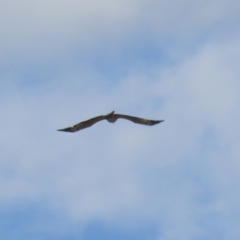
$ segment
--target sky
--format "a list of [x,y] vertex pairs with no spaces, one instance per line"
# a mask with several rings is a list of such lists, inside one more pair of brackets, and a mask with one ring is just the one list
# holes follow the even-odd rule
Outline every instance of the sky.
[[[240,111],[240,29],[239,0],[170,1],[162,0],[80,0],[52,0],[32,1],[0,0],[0,107],[1,111],[0,168],[0,239],[17,240],[68,240],[95,240],[125,239],[130,240],[236,240],[240,239]],[[89,128],[73,134],[55,131],[92,117],[113,111],[120,113],[152,119],[165,119],[163,123],[150,127],[119,120],[113,124],[103,121]]]

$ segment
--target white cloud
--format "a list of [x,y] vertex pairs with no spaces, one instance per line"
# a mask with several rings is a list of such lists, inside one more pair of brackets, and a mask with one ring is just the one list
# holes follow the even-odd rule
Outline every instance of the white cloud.
[[[239,37],[236,32],[217,39],[230,25],[238,22],[237,1],[206,1],[195,3],[188,1],[179,2],[155,1],[56,1],[41,2],[20,1],[2,1],[0,10],[2,35],[0,42],[2,53],[1,61],[5,62],[5,57],[11,60],[5,76],[1,76],[0,107],[3,114],[1,121],[2,128],[0,142],[0,196],[1,208],[11,208],[16,205],[32,202],[42,203],[54,212],[64,215],[67,222],[84,225],[96,219],[120,226],[124,229],[136,229],[144,223],[149,222],[159,226],[159,239],[205,239],[220,226],[227,239],[238,239],[239,211],[239,131],[238,127],[239,119]],[[169,46],[173,46],[172,50],[167,49],[167,55],[179,61],[166,65],[156,62],[146,68],[136,64],[135,70],[130,66],[126,74],[113,83],[109,76],[100,73],[91,61],[83,65],[73,60],[75,66],[65,69],[55,65],[57,72],[31,85],[26,83],[25,75],[18,74],[18,68],[12,64],[13,56],[31,56],[34,62],[42,53],[41,65],[51,56],[51,61],[59,62],[59,54],[78,48],[93,58],[98,56],[99,52],[109,51],[115,56],[128,44],[133,45],[142,40],[139,36],[149,39],[148,45],[155,41],[160,45],[169,38]],[[75,134],[58,133],[56,129],[70,125],[98,114],[103,114],[112,111],[157,119],[165,119],[165,123],[152,127],[144,127],[120,120],[113,125],[103,122]],[[195,51],[188,52],[192,45],[185,48],[178,48],[171,41],[188,43],[205,34],[209,34],[209,39],[204,44],[194,43]],[[121,56],[125,61],[132,54]],[[31,63],[25,62],[30,71]]]
[[[1,54],[5,59],[11,56],[19,56],[23,59],[36,57],[41,58],[53,58],[57,55],[66,54],[72,51],[80,50],[81,55],[85,54],[92,55],[101,48],[110,53],[119,51],[130,43],[135,45],[150,39],[157,45],[169,42],[176,44],[184,43],[189,44],[194,40],[204,38],[205,35],[213,35],[238,25],[239,18],[237,8],[239,2],[235,0],[227,1],[203,1],[199,2],[185,1],[138,1],[134,0],[128,1],[100,1],[96,0],[88,1],[67,1],[63,0],[59,1],[51,0],[50,1],[34,2],[26,0],[20,2],[12,0],[10,1],[2,1],[0,10],[1,20],[1,38],[0,42]],[[174,51],[180,51],[176,47]]]
[[[43,91],[33,87],[27,91],[22,88],[15,88],[10,94],[9,90],[1,102],[1,109],[5,114],[1,122],[3,129],[0,143],[1,153],[1,206],[10,206],[16,202],[44,200],[52,208],[63,213],[75,222],[87,223],[92,220],[110,221],[128,228],[134,227],[145,218],[160,225],[162,239],[189,239],[204,234],[205,228],[197,224],[213,212],[221,216],[227,215],[230,220],[238,210],[239,195],[236,190],[240,180],[238,176],[239,142],[239,132],[237,128],[239,99],[238,68],[233,68],[228,59],[237,59],[239,46],[237,41],[217,45],[213,42],[200,49],[198,53],[180,64],[159,72],[156,67],[140,76],[133,74],[119,83],[117,89],[107,88],[98,89],[89,87],[80,94],[71,87],[63,91],[64,82],[60,81],[56,88],[49,90],[42,96]],[[56,128],[63,127],[89,117],[112,110],[114,105],[117,111],[152,118],[164,118],[166,121],[160,125],[148,128],[122,121],[117,122],[113,125],[103,122],[76,134],[68,134],[56,132]],[[212,141],[205,147],[208,137],[204,136],[207,127],[212,129]],[[216,220],[226,232],[233,231],[232,226],[224,227],[225,221],[221,218]],[[76,78],[68,80],[68,85],[80,88],[81,84]],[[210,201],[205,202],[200,199],[209,191]],[[239,237],[239,233],[235,231],[233,238]],[[154,76],[150,82],[148,76]]]

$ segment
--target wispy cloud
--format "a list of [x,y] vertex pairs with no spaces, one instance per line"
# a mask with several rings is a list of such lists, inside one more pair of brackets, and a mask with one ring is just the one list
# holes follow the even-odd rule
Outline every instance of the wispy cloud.
[[[240,140],[238,127],[239,117],[239,36],[237,31],[230,31],[239,20],[236,10],[236,1],[205,2],[193,4],[188,1],[180,2],[119,1],[112,3],[105,1],[94,1],[86,2],[68,1],[35,3],[10,1],[2,3],[1,12],[4,36],[0,41],[2,52],[0,82],[1,131],[0,146],[0,221],[4,227],[0,232],[0,236],[10,239],[29,239],[36,234],[42,239],[66,239],[70,236],[74,238],[90,239],[89,231],[97,221],[104,230],[101,234],[102,239],[111,238],[106,229],[123,232],[139,239],[139,235],[133,233],[144,231],[148,233],[144,239],[188,239],[239,239],[239,210],[239,144]],[[127,121],[120,120],[113,125],[103,121],[90,128],[74,134],[59,133],[55,129],[65,127],[96,115],[113,111],[154,119],[165,119],[164,123],[151,127],[140,126]],[[24,216],[22,221],[16,216]]]

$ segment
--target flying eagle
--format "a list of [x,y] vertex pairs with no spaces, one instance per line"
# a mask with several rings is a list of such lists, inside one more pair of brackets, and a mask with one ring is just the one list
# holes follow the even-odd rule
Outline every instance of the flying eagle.
[[150,120],[136,117],[132,116],[119,114],[115,114],[113,110],[112,112],[106,115],[101,115],[79,123],[71,127],[63,128],[65,129],[58,129],[58,131],[70,132],[74,132],[90,127],[94,124],[98,122],[103,120],[107,120],[108,122],[113,123],[119,119],[120,118],[126,119],[131,121],[135,123],[151,126],[159,123],[165,121],[163,120]]
[[103,120],[107,120],[108,122],[113,123],[117,121],[119,117],[120,118],[121,118],[129,120],[135,123],[151,126],[159,123],[165,121],[163,120],[150,120],[142,118],[135,117],[127,115],[119,114],[115,114],[113,110],[112,112],[108,113],[110,114],[98,116],[87,120],[79,123],[71,127],[64,128],[62,129],[58,129],[58,131],[69,132],[76,132],[85,128],[91,127],[94,124],[98,122]]

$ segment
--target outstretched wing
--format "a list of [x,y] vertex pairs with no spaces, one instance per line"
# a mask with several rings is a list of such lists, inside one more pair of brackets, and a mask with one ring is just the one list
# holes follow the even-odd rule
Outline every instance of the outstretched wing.
[[138,124],[141,124],[151,126],[162,122],[165,120],[153,120],[145,119],[137,117],[127,115],[119,114],[114,114],[114,116],[116,119],[121,118],[126,119]]
[[85,121],[79,123],[71,127],[66,128],[62,129],[58,129],[58,131],[73,132],[74,132],[90,127],[94,124],[100,121],[105,119],[105,117],[103,114],[102,116],[98,116]]

